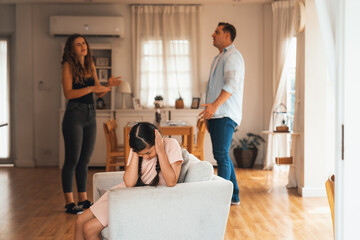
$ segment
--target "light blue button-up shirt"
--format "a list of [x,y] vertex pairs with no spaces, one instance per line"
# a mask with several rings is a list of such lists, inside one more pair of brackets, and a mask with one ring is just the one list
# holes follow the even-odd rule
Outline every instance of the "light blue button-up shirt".
[[220,106],[212,117],[213,118],[229,117],[230,118],[239,125],[242,118],[242,111],[243,95],[244,83],[245,67],[243,58],[240,52],[236,49],[233,44],[224,49],[222,54],[215,57],[211,66],[210,75],[208,82],[206,96],[206,103],[213,103],[217,99],[223,89],[224,90],[232,95]]

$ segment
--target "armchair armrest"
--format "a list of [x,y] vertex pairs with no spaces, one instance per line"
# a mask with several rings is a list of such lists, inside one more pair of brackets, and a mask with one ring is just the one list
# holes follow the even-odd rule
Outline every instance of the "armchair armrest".
[[198,182],[180,183],[173,187],[166,187],[162,186],[154,187],[144,187],[117,189],[109,190],[109,235],[110,239],[146,239],[150,240],[169,239],[177,240],[190,239],[196,239],[219,240],[224,238],[225,231],[229,212],[233,186],[231,182],[213,175],[212,180],[208,181]]
[[124,171],[119,171],[115,172],[105,172],[95,173],[93,176],[93,201],[95,201],[99,199],[102,194],[103,191],[109,189],[114,186],[123,182],[123,179]]

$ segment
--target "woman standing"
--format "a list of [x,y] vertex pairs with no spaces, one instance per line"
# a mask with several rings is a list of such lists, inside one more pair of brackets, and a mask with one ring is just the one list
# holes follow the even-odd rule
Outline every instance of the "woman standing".
[[[64,49],[62,63],[62,83],[64,96],[68,101],[62,124],[62,130],[64,139],[65,151],[65,159],[62,171],[62,183],[65,200],[65,213],[77,214],[90,207],[93,204],[88,200],[86,190],[88,167],[95,143],[96,135],[96,115],[93,94],[94,93],[100,98],[110,91],[112,86],[118,86],[121,82],[120,77],[110,77],[107,86],[102,86],[99,82],[89,46],[84,36],[77,34],[73,34],[67,40]],[[78,205],[75,205],[72,187],[74,172],[75,174],[78,193]]]

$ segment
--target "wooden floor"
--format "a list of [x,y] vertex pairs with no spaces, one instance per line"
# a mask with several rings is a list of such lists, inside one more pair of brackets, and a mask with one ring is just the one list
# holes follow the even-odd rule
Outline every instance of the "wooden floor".
[[[278,169],[269,175],[268,184],[266,184],[267,171],[238,169],[236,171],[240,190],[241,206],[231,206],[225,240],[244,239],[272,239],[276,240],[281,239],[287,240],[296,239],[312,240],[333,239],[331,216],[328,203],[326,198],[301,198],[294,189],[288,191],[285,187],[287,179],[287,170]],[[42,240],[53,239],[73,239],[75,216],[64,213],[64,205],[61,186],[61,171],[56,168],[22,168],[0,167],[0,240],[5,239],[21,240],[36,239]],[[92,200],[92,176],[95,172],[104,171],[101,169],[90,169],[88,179],[88,194]]]

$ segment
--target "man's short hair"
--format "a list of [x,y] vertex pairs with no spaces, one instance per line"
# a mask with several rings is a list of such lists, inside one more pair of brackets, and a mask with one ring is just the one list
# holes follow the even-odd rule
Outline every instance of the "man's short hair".
[[223,26],[223,31],[226,32],[230,33],[230,37],[232,42],[233,42],[236,36],[236,30],[234,26],[232,24],[224,22],[219,22],[218,26]]

